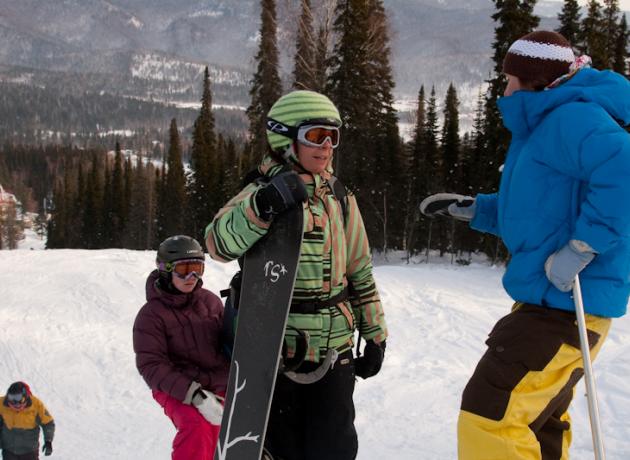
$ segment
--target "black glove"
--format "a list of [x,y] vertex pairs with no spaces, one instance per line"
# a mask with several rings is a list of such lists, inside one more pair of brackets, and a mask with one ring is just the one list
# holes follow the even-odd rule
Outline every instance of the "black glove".
[[260,216],[264,221],[270,221],[274,216],[283,212],[307,200],[308,196],[306,188],[303,182],[296,173],[291,171],[281,173],[275,176],[266,184],[256,191],[254,199]]
[[52,454],[53,450],[51,441],[45,441],[45,442],[42,448],[42,453],[43,451],[45,456],[49,456]]
[[384,358],[386,346],[386,342],[376,343],[372,340],[368,340],[364,349],[363,355],[355,359],[355,374],[361,378],[366,379],[375,375],[380,371]]

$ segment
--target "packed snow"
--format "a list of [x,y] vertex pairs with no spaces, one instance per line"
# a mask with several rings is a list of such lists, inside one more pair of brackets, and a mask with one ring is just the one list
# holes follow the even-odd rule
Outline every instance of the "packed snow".
[[[169,460],[174,430],[135,368],[132,346],[132,323],[144,300],[145,278],[154,266],[154,251],[108,250],[27,250],[42,248],[41,240],[27,238],[21,245],[22,250],[0,252],[0,325],[0,392],[4,392],[12,381],[24,379],[44,402],[57,422],[53,456],[58,460]],[[500,286],[503,269],[479,262],[462,268],[443,261],[406,264],[390,255],[389,262],[376,263],[375,275],[385,308],[390,332],[385,365],[378,377],[357,381],[356,398],[359,459],[444,460],[456,459],[456,423],[461,392],[485,348],[484,341],[493,324],[510,309],[511,302]],[[617,319],[594,367],[597,382],[607,460],[627,460],[630,456],[630,392],[627,381],[630,374],[630,318]],[[579,385],[571,412],[574,432],[572,460],[594,458],[583,383]],[[224,265],[209,261],[203,278],[205,286],[215,292],[226,287],[237,264]]]

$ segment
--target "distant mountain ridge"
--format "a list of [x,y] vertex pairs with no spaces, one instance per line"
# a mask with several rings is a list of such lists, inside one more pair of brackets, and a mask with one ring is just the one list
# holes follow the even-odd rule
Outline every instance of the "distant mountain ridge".
[[[174,77],[178,72],[191,73],[181,67],[197,67],[208,64],[231,73],[223,82],[232,81],[235,86],[246,85],[250,77],[259,24],[259,2],[255,0],[228,1],[224,0],[11,0],[0,0],[0,63],[48,70],[97,73],[125,73],[138,78],[137,69],[160,60],[165,67],[153,67],[154,71],[170,73]],[[494,8],[492,0],[386,0],[385,5],[390,15],[394,69],[398,93],[414,94],[421,83],[445,86],[451,81],[476,85],[487,78],[494,26],[490,16]],[[278,0],[278,22],[280,30],[291,34],[298,11],[297,1]],[[283,57],[286,73],[290,72],[292,43],[285,43]],[[545,11],[560,10],[560,2],[540,2]],[[322,0],[313,0],[316,13]],[[142,77],[156,79],[145,73]]]

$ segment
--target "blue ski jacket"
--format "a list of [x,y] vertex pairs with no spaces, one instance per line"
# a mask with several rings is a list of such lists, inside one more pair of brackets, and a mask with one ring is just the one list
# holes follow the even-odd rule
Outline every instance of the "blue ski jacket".
[[571,292],[560,292],[547,280],[544,268],[546,259],[572,239],[584,241],[597,252],[596,258],[580,273],[585,312],[599,316],[618,317],[625,314],[630,292],[630,136],[620,125],[630,124],[630,81],[615,72],[585,68],[560,86],[541,92],[519,91],[498,101],[505,125],[513,135],[505,162],[498,193],[477,195],[475,216],[470,225],[474,229],[495,234],[502,238],[511,255],[503,280],[504,287],[513,300],[573,311],[574,306]]

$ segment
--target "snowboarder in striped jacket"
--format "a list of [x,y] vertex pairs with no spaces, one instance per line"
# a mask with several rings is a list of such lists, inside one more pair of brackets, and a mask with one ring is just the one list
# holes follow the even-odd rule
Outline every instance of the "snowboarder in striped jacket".
[[[281,374],[277,379],[266,436],[266,448],[275,457],[286,459],[352,459],[356,457],[358,444],[354,421],[355,412],[353,400],[355,375],[366,379],[379,372],[384,355],[387,332],[382,306],[372,273],[372,261],[365,229],[355,197],[349,192],[341,201],[333,189],[332,161],[334,149],[339,144],[341,121],[338,110],[326,96],[312,91],[294,91],[278,99],[267,115],[267,135],[270,148],[257,170],[262,179],[248,184],[218,212],[206,231],[206,243],[211,257],[219,262],[238,259],[265,234],[275,216],[291,206],[302,206],[304,211],[304,237],[285,338],[285,360],[294,359],[303,331],[309,334],[303,362],[295,372],[306,373],[317,369],[330,349],[338,351],[338,359],[319,382],[301,385]],[[366,342],[363,356],[355,360],[352,353],[355,329]]]

